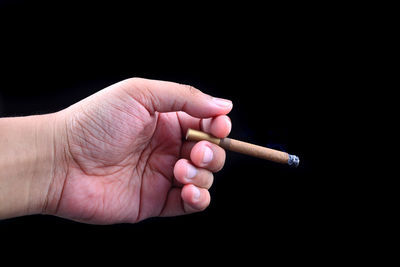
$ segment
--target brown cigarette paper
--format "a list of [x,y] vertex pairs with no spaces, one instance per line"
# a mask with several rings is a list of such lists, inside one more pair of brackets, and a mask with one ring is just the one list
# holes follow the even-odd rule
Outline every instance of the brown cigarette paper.
[[297,166],[299,162],[298,156],[290,155],[288,153],[249,143],[229,138],[218,138],[206,133],[192,129],[188,129],[186,136],[186,140],[193,141],[198,141],[205,140],[220,146],[225,149],[236,152],[271,161],[283,164],[287,164]]

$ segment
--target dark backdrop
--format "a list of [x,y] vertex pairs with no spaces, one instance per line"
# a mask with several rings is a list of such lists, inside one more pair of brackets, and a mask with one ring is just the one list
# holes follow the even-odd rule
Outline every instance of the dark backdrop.
[[0,231],[25,239],[56,243],[60,240],[78,240],[82,245],[106,247],[123,241],[131,245],[143,244],[144,248],[169,247],[170,239],[179,243],[175,251],[190,251],[190,242],[201,241],[207,244],[204,253],[226,248],[248,249],[261,256],[265,253],[272,256],[289,254],[293,257],[305,257],[326,252],[322,246],[340,232],[337,227],[341,223],[331,215],[332,207],[328,195],[332,194],[329,169],[322,171],[325,128],[325,118],[321,110],[335,93],[335,73],[332,64],[340,55],[331,36],[335,23],[326,19],[330,11],[323,8],[316,12],[308,6],[271,6],[194,4],[189,6],[170,6],[156,4],[120,6],[116,4],[73,4],[69,1],[41,2],[22,1],[0,4],[1,43],[0,48],[0,116],[20,116],[58,111],[120,80],[131,77],[141,77],[174,81],[192,85],[211,95],[231,99],[235,106],[230,115],[233,125],[231,137],[287,151],[300,156],[300,168],[294,169],[257,159],[228,152],[225,168],[215,176],[215,182],[211,190],[212,201],[210,207],[204,212],[183,217],[150,219],[133,225],[96,226],[77,223],[54,217],[37,215],[0,221]]

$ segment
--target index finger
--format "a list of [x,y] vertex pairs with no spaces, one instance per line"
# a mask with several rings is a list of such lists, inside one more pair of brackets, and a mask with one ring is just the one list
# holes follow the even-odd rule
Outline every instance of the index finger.
[[230,100],[218,98],[210,96],[191,86],[171,82],[138,78],[133,78],[121,82],[119,86],[120,86],[134,99],[147,109],[150,114],[154,114],[156,111],[161,112],[184,111],[193,116],[199,118],[206,118],[229,113],[232,107],[232,103]]

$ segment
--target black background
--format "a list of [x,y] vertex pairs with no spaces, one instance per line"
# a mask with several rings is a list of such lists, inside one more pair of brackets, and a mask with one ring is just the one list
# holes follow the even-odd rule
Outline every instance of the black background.
[[327,245],[340,238],[346,220],[337,217],[334,202],[340,201],[333,191],[336,183],[323,157],[328,144],[325,109],[335,96],[341,70],[336,68],[341,59],[341,43],[334,38],[337,20],[326,7],[285,5],[281,6],[232,4],[218,6],[206,3],[171,5],[154,3],[125,5],[96,3],[83,5],[69,1],[40,2],[18,1],[14,2],[6,1],[0,5],[1,42],[0,47],[0,116],[20,116],[58,111],[120,80],[131,77],[141,77],[174,81],[192,85],[211,95],[231,99],[235,105],[230,115],[233,125],[231,137],[287,151],[299,156],[301,160],[299,168],[295,169],[229,152],[224,170],[215,175],[215,182],[211,190],[212,203],[203,213],[171,218],[154,218],[132,225],[95,226],[78,223],[55,217],[38,215],[0,221],[0,230],[15,240],[30,244],[41,243],[59,245],[67,241],[86,248],[119,248],[123,246],[129,250],[140,247],[147,251],[172,249],[177,257],[182,254],[208,256],[214,253],[228,257],[238,256],[245,251],[251,251],[260,258],[300,259],[331,253]]

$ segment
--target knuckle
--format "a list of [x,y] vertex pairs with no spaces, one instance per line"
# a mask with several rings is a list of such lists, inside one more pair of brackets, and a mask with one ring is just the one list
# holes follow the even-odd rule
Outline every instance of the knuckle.
[[217,166],[216,167],[214,171],[214,172],[218,172],[221,171],[224,165],[223,163]]
[[185,162],[185,160],[183,159],[181,159],[176,162],[173,170],[174,176],[178,181],[181,181],[182,179],[182,170],[184,166]]
[[207,203],[203,205],[198,208],[198,211],[202,211],[206,210],[207,206],[208,208],[208,203]]
[[185,84],[183,85],[188,92],[193,95],[200,95],[202,92],[198,89],[190,85],[185,85]]
[[214,177],[212,173],[210,173],[210,175],[207,180],[205,186],[206,190],[207,189],[211,188],[212,185],[214,180]]
[[128,78],[123,81],[126,82],[133,84],[142,83],[144,82],[144,79],[142,78],[134,77],[130,77],[132,78]]
[[226,157],[226,153],[222,148],[218,147],[220,151],[220,153],[218,153],[218,158],[215,164],[215,167],[214,172],[219,172],[224,166]]

